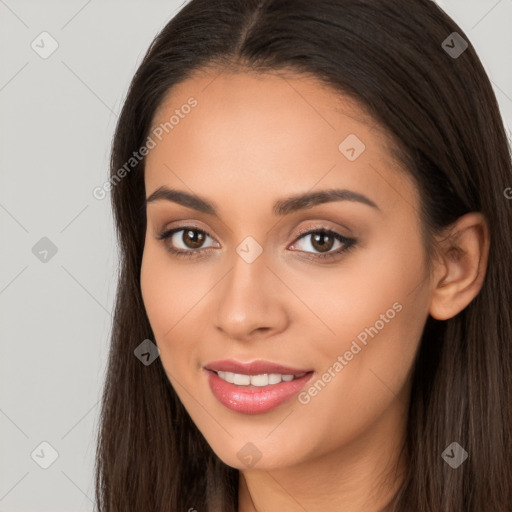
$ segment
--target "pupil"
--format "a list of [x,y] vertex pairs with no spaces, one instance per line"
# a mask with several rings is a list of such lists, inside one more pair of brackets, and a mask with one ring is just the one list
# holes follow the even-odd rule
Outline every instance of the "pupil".
[[190,230],[184,232],[183,239],[184,243],[188,246],[192,248],[197,248],[201,246],[204,241],[204,234],[198,231]]
[[[333,239],[330,235],[323,233],[318,233],[313,236],[313,245],[315,249],[321,251],[321,252],[328,251],[332,248]],[[326,238],[328,240],[327,245],[325,242]]]

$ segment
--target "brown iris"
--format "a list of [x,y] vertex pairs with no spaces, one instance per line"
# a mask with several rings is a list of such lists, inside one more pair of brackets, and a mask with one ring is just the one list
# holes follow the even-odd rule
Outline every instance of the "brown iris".
[[182,241],[184,242],[186,246],[190,247],[192,249],[200,248],[204,242],[205,238],[205,234],[200,231],[194,230],[184,230],[182,237]]
[[326,233],[315,233],[311,235],[312,237],[312,244],[314,248],[320,252],[326,252],[332,249],[334,238],[330,235]]

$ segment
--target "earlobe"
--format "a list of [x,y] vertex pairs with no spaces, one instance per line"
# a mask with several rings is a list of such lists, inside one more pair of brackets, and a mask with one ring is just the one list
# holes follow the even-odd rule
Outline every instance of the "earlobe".
[[430,315],[439,320],[446,320],[453,317],[465,308],[476,296],[482,287],[486,272],[490,242],[489,228],[485,218],[480,212],[471,212],[461,217],[449,228],[447,236],[443,236],[438,242],[439,250],[434,267],[431,296],[429,311]]

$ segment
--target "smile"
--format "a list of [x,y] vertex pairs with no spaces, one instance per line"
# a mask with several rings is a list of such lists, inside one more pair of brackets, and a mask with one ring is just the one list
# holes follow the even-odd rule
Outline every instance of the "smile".
[[217,374],[220,378],[229,383],[239,386],[248,386],[250,385],[260,387],[278,384],[282,382],[289,382],[305,375],[305,372],[296,375],[288,374],[277,374],[275,373],[267,374],[249,375],[222,371],[218,371]]
[[220,403],[230,410],[244,414],[260,414],[274,409],[288,401],[302,390],[314,374],[313,370],[294,368],[275,363],[264,361],[256,361],[247,363],[231,360],[225,360],[209,363],[203,368],[208,384],[213,395]]

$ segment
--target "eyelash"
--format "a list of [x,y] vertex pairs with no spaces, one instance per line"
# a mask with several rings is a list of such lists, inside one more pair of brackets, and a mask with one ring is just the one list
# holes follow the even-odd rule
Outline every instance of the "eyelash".
[[[314,229],[310,229],[299,233],[299,236],[294,240],[293,244],[307,235],[320,234],[331,236],[345,246],[333,252],[321,253],[313,253],[305,251],[298,251],[315,256],[308,256],[313,259],[327,259],[334,258],[354,248],[357,243],[356,239],[346,237],[333,230],[326,228],[321,227]],[[201,233],[213,239],[213,238],[207,231],[191,226],[182,226],[165,231],[159,234],[157,239],[163,241],[171,237],[176,233],[182,231],[192,231]],[[172,254],[182,258],[194,258],[199,256],[197,252],[206,251],[212,248],[182,250],[174,248],[166,244],[167,250]]]

